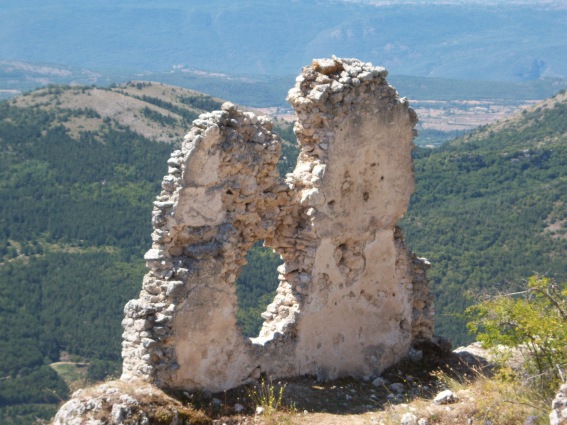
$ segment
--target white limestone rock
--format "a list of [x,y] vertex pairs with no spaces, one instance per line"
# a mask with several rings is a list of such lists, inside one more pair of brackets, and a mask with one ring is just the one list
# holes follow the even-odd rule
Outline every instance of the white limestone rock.
[[417,416],[410,412],[405,412],[402,416],[400,424],[403,425],[418,425],[418,420]]
[[439,405],[450,404],[457,402],[459,399],[457,395],[450,390],[444,390],[437,394],[433,401],[434,401],[434,403]]

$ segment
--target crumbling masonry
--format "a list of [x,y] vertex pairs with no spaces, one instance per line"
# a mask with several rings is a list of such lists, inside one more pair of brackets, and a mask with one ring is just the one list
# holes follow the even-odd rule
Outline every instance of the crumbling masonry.
[[[356,60],[335,58],[314,61],[297,79],[287,98],[298,114],[294,129],[301,148],[296,169],[283,180],[276,171],[281,143],[268,118],[241,111],[227,102],[220,111],[201,115],[168,162],[170,168],[162,183],[163,190],[154,203],[152,247],[145,256],[149,270],[139,297],[125,306],[122,380],[140,379],[163,388],[225,390],[259,377],[263,373],[273,378],[309,374],[324,378],[376,375],[406,355],[413,340],[432,338],[433,306],[424,274],[428,263],[412,254],[404,245],[402,234],[395,224],[405,213],[414,186],[411,156],[415,113],[386,81],[386,70]],[[237,300],[235,282],[245,262],[245,255],[256,241],[262,241],[282,257],[284,264],[278,269],[280,281],[276,296],[262,316],[265,320],[258,338],[244,338],[236,325]]]

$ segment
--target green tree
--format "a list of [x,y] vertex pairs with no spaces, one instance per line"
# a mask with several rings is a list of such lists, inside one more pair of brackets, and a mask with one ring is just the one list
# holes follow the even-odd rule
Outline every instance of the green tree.
[[567,282],[558,285],[550,278],[535,276],[528,279],[526,290],[512,294],[498,295],[470,307],[465,311],[471,319],[467,326],[487,348],[502,345],[521,350],[527,354],[527,369],[542,388],[552,390],[556,388],[558,381],[566,380],[564,372],[567,365]]

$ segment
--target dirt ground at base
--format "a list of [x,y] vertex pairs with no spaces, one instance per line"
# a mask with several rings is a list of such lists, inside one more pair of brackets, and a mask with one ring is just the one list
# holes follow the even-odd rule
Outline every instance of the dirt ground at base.
[[[444,383],[439,380],[439,376],[450,376],[457,380],[472,380],[480,369],[485,374],[490,373],[490,367],[484,358],[466,351],[459,353],[451,352],[449,348],[430,343],[417,347],[424,357],[416,361],[408,358],[383,372],[380,377],[384,382],[376,382],[376,377],[367,377],[363,379],[347,378],[323,382],[312,376],[261,382],[256,385],[243,386],[225,392],[213,394],[209,393],[177,394],[175,396],[206,412],[214,421],[214,425],[257,424],[261,425],[280,424],[338,424],[362,424],[379,425],[382,421],[381,417],[386,409],[402,412],[411,411],[412,400],[432,400],[441,391],[445,389]],[[264,404],[258,400],[258,395],[266,397],[271,395],[279,405],[278,411],[257,413],[256,406]]]

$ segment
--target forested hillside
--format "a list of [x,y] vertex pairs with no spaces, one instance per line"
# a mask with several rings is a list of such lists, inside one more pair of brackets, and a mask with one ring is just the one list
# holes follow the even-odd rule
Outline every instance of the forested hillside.
[[[199,112],[220,107],[220,100],[183,89],[152,83],[135,82],[110,88],[52,86],[0,103],[0,322],[2,331],[0,349],[0,424],[29,424],[37,417],[49,418],[73,386],[119,373],[122,308],[126,301],[137,296],[145,269],[142,257],[150,245],[150,215],[153,199],[158,192],[168,156],[178,142]],[[466,296],[495,291],[512,292],[521,279],[537,272],[565,279],[567,272],[567,181],[567,96],[563,93],[503,123],[481,129],[438,149],[415,150],[416,192],[403,224],[409,246],[419,255],[428,257],[433,265],[430,276],[437,299],[437,332],[459,342],[467,340],[462,320],[457,316],[472,300]],[[256,245],[238,281],[239,319],[245,335],[257,333],[261,313],[276,285],[278,257]],[[294,167],[297,148],[285,143],[280,168],[282,174]],[[293,139],[289,126],[276,130],[286,139]]]
[[0,104],[0,327],[2,331],[0,349],[0,424],[33,423],[35,416],[47,418],[53,414],[57,403],[69,393],[68,384],[48,365],[61,359],[90,361],[91,365],[81,379],[101,379],[108,373],[117,374],[120,362],[120,324],[124,302],[137,294],[145,268],[141,257],[149,245],[151,204],[167,167],[166,161],[173,146],[158,141],[177,141],[199,112],[219,107],[219,101],[190,91],[155,84],[134,83],[110,89],[52,86]]
[[433,266],[429,274],[436,295],[437,333],[451,337],[456,344],[470,341],[465,332],[464,320],[460,315],[468,305],[483,293],[512,292],[520,285],[522,280],[536,273],[565,280],[567,273],[567,96],[564,91],[554,97],[501,123],[483,128],[434,150],[420,149],[415,150],[416,191],[406,217],[402,223],[410,247],[417,253],[428,258]]

